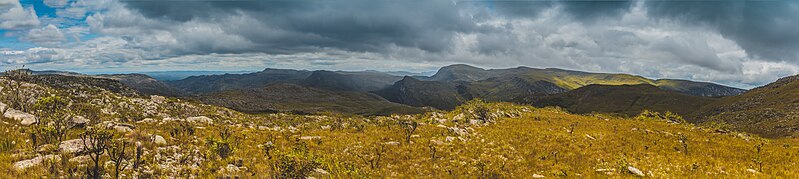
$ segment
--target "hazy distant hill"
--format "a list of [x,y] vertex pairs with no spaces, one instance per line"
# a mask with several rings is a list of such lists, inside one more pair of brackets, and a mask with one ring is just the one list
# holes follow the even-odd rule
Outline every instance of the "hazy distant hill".
[[155,79],[147,75],[141,74],[114,74],[110,75],[97,75],[97,77],[101,77],[106,78],[117,80],[131,88],[143,94],[151,95],[174,96],[185,96],[187,93],[180,90]]
[[756,88],[737,96],[724,97],[715,102],[701,108],[698,112],[693,115],[700,119],[696,122],[721,122],[729,124],[735,129],[752,133],[759,134],[766,137],[771,137],[796,136],[799,131],[799,98],[799,76],[792,76],[783,78],[764,86]]
[[206,103],[216,105],[227,107],[241,111],[254,113],[271,112],[292,112],[307,113],[330,112],[370,115],[383,115],[392,114],[415,113],[424,112],[419,108],[415,108],[400,104],[390,102],[376,95],[362,92],[344,91],[333,91],[322,89],[301,86],[294,84],[279,83],[268,85],[264,87],[248,89],[232,90],[206,95],[201,95],[198,99]]
[[138,73],[147,75],[155,79],[162,81],[171,81],[184,79],[191,76],[213,75],[232,74],[238,74],[251,73],[255,71],[153,71],[151,72],[138,72]]
[[588,85],[568,92],[550,95],[543,97],[533,97],[522,100],[525,103],[540,107],[549,106],[559,106],[575,113],[589,113],[594,112],[619,114],[629,116],[635,116],[645,110],[661,112],[671,111],[681,115],[691,114],[702,106],[717,100],[717,98],[694,96],[666,90],[647,84],[641,84],[637,85]]
[[181,80],[172,81],[168,81],[167,84],[184,91],[194,94],[203,94],[214,93],[229,90],[251,89],[263,87],[270,84],[281,83],[300,83],[313,73],[311,71],[283,69],[266,69],[260,72],[241,74],[207,75],[189,77]]
[[314,71],[311,75],[301,82],[302,85],[312,87],[342,91],[355,91],[366,92],[379,90],[385,88],[402,79],[402,77],[390,75],[389,74],[372,71],[352,72],[328,71],[321,70],[319,71]]

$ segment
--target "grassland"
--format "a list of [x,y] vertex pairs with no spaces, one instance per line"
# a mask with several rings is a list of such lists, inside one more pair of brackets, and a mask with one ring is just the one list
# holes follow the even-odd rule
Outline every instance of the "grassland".
[[[136,170],[130,168],[121,171],[126,176],[194,177],[237,176],[248,178],[287,177],[347,178],[376,177],[402,178],[431,177],[486,177],[529,178],[535,176],[556,177],[636,177],[627,167],[639,168],[645,176],[662,178],[705,177],[798,177],[795,161],[799,161],[799,142],[795,139],[765,139],[740,133],[717,133],[714,128],[673,123],[655,118],[619,118],[600,115],[574,115],[557,108],[536,108],[505,103],[482,103],[473,101],[452,111],[441,111],[418,115],[375,117],[328,115],[297,115],[277,114],[245,117],[216,121],[212,124],[200,124],[176,121],[136,123],[135,131],[128,133],[115,132],[114,139],[142,143],[146,153],[142,156],[143,165]],[[14,143],[13,147],[0,153],[0,169],[4,171],[3,178],[24,178],[54,174],[65,175],[49,169],[79,171],[71,174],[79,176],[85,164],[71,162],[46,164],[20,171],[12,169],[11,163],[37,155],[26,144],[25,128],[11,125],[14,121],[5,120],[0,129],[9,133],[2,143]],[[154,144],[148,135],[164,136],[168,144]],[[113,164],[106,163],[104,170],[112,177]],[[83,129],[70,131],[69,137],[76,137]]]

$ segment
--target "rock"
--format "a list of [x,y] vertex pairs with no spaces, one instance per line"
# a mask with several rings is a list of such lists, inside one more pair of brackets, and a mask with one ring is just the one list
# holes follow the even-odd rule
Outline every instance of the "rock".
[[161,104],[159,103],[163,103],[167,100],[166,99],[164,96],[152,95],[150,97],[153,102],[157,103]]
[[588,134],[584,135],[587,136],[585,137],[592,140],[596,140],[596,138]]
[[72,123],[76,125],[77,126],[84,126],[90,122],[90,120],[85,118],[86,117],[80,116],[76,116],[72,118]]
[[70,153],[75,153],[82,152],[84,148],[84,144],[82,139],[72,139],[74,140],[69,140],[61,142],[58,147],[61,152]]
[[753,169],[747,169],[746,171],[751,173],[755,173],[755,174],[759,173],[759,172]]
[[646,175],[640,170],[632,166],[628,166],[627,168],[629,172],[637,176],[638,176],[642,177]]
[[399,142],[393,141],[389,141],[391,142],[386,142],[383,144],[388,145],[396,145],[394,146],[401,144]]
[[34,115],[20,111],[13,109],[7,109],[9,110],[5,111],[4,116],[6,118],[13,119],[22,122],[19,124],[26,126],[37,123],[38,121],[36,117]]
[[4,103],[0,102],[0,113],[5,112],[5,111],[8,107],[8,105]]
[[13,164],[13,168],[18,171],[22,171],[28,168],[40,165],[41,164],[46,161],[52,161],[50,160],[60,161],[60,156],[58,155],[47,155],[45,156],[38,156],[32,159],[19,161]]
[[302,140],[309,140],[320,139],[323,137],[319,136],[303,136],[299,138]]
[[134,130],[131,128],[126,126],[120,125],[117,125],[113,126],[113,129],[118,132],[125,133],[131,132]]
[[39,153],[50,153],[54,152],[58,150],[58,147],[52,144],[45,144],[45,145],[38,146],[36,151]]
[[314,172],[324,175],[328,175],[330,173],[325,170],[321,168],[317,168],[313,170],[315,171]]
[[213,120],[212,119],[205,116],[201,116],[197,117],[190,117],[185,120],[192,123],[198,123],[213,124]]
[[81,164],[86,163],[87,163],[92,160],[91,159],[88,155],[82,155],[84,156],[80,156],[74,157],[68,160],[69,162]]
[[239,167],[236,166],[232,164],[228,164],[225,169],[226,169],[227,172],[234,173],[239,172]]
[[145,119],[135,122],[137,123],[155,123],[155,120],[151,118],[145,118]]
[[533,173],[532,178],[545,178],[545,176],[543,175],[538,174],[534,174]]
[[164,137],[163,137],[159,135],[154,135],[153,140],[154,143],[158,145],[167,145],[167,142]]

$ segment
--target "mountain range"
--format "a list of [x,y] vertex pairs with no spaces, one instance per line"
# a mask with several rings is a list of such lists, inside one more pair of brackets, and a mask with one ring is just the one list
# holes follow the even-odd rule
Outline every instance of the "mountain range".
[[[738,95],[746,90],[716,84],[683,80],[660,79],[655,80],[633,75],[623,74],[595,73],[548,68],[543,69],[524,67],[501,69],[485,69],[463,64],[456,64],[443,67],[431,76],[421,76],[417,73],[401,72],[357,71],[344,71],[276,69],[268,68],[262,71],[249,73],[231,73],[190,76],[177,80],[158,80],[144,74],[93,75],[93,77],[117,80],[143,94],[188,98],[247,112],[267,112],[288,111],[304,113],[327,111],[361,114],[379,114],[383,113],[423,111],[429,109],[451,109],[467,101],[478,98],[488,101],[529,102],[529,98],[537,98],[567,92],[591,84],[614,85],[629,85],[644,84],[654,86],[662,90],[697,97],[716,97]],[[87,76],[76,73],[68,72],[46,71],[38,74],[55,74],[73,76]],[[302,99],[311,96],[315,99]],[[405,73],[409,76],[398,76]]]
[[[772,137],[794,136],[799,130],[799,115],[795,112],[799,107],[799,77],[795,76],[783,78],[773,83],[747,91],[741,89],[710,83],[668,79],[650,79],[640,76],[625,74],[595,73],[549,68],[544,69],[524,67],[501,69],[485,69],[459,64],[443,67],[431,76],[399,76],[392,73],[373,71],[343,71],[275,69],[269,68],[258,72],[238,74],[223,74],[192,76],[178,80],[161,81],[144,74],[88,75],[70,72],[48,71],[35,71],[37,82],[57,84],[84,83],[125,95],[157,95],[181,98],[226,107],[248,113],[288,112],[305,114],[330,112],[368,115],[413,114],[437,109],[450,110],[472,99],[481,99],[494,102],[513,102],[540,107],[557,106],[574,113],[603,113],[627,116],[634,116],[644,110],[663,112],[669,111],[682,115],[687,121],[697,124],[722,124],[731,129]],[[57,88],[69,89],[70,85],[56,85]]]

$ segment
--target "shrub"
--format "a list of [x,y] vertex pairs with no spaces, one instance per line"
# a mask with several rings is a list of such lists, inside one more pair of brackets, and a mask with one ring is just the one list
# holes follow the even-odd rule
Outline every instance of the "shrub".
[[109,146],[109,144],[113,136],[111,132],[91,129],[93,130],[88,130],[81,134],[81,140],[82,138],[85,153],[87,153],[93,163],[93,167],[86,167],[86,173],[89,178],[101,178],[104,172],[102,167],[100,165],[103,155]]
[[686,122],[683,117],[675,113],[668,111],[664,113],[654,112],[656,111],[643,110],[635,119],[639,120],[648,121],[663,121],[673,123],[686,123]]
[[4,96],[9,104],[8,103],[9,107],[23,111],[28,111],[29,106],[27,100],[30,95],[31,91],[23,89],[23,83],[31,80],[32,75],[30,71],[26,69],[16,69],[14,70],[9,70],[4,72],[5,77],[8,79],[6,86],[9,88],[10,94]]
[[219,138],[215,138],[211,137],[207,138],[206,141],[209,147],[212,151],[214,153],[223,159],[225,159],[232,155],[238,143],[238,139],[234,137],[232,131],[228,128],[222,128],[219,133]]

